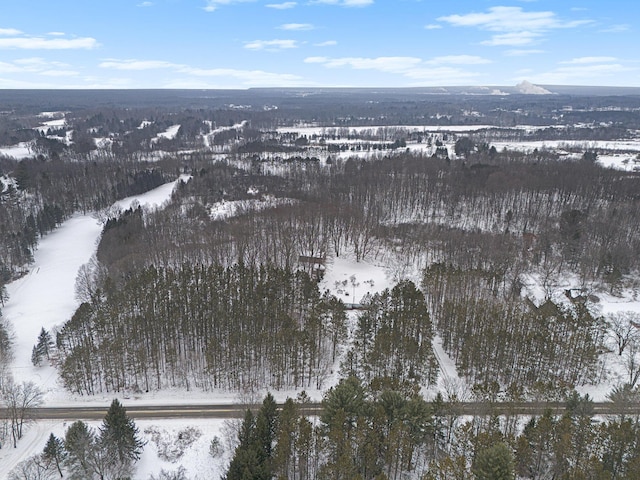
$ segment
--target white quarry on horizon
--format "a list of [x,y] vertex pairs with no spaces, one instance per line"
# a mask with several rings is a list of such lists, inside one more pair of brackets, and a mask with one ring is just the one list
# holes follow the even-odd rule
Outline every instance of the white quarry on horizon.
[[545,95],[552,94],[552,92],[540,86],[532,84],[526,80],[521,81],[523,82],[518,83],[515,87],[518,93],[530,95]]

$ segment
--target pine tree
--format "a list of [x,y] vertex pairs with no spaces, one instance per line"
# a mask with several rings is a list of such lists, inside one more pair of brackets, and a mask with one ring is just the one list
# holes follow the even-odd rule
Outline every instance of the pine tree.
[[235,451],[224,480],[242,480],[255,478],[258,467],[258,452],[255,443],[255,418],[251,411],[247,409],[245,416],[238,435],[239,443]]
[[509,447],[503,443],[498,443],[479,452],[474,460],[473,472],[477,480],[515,480],[513,455]]
[[50,358],[50,352],[53,345],[53,341],[49,332],[44,329],[43,327],[38,337],[37,344],[33,347],[32,352],[31,360],[34,366],[39,366],[41,361],[42,361],[43,357]]
[[113,452],[116,456],[120,463],[129,465],[140,458],[144,443],[139,437],[139,431],[135,424],[126,414],[126,410],[117,399],[114,399],[111,404],[100,428],[100,441],[103,446]]
[[43,458],[51,465],[55,465],[56,468],[61,477],[63,477],[61,466],[67,455],[67,453],[64,448],[64,444],[62,440],[51,433],[43,451]]
[[273,445],[277,435],[279,415],[277,409],[277,405],[274,398],[271,393],[268,393],[264,400],[261,408],[257,415],[256,424],[256,440],[261,453],[261,459],[267,462],[272,458],[272,453]]
[[93,470],[91,466],[91,460],[92,452],[95,447],[95,434],[83,421],[76,421],[66,430],[64,442],[64,447],[68,454],[64,462],[71,474],[71,478],[78,479],[83,479],[92,478],[93,474]]
[[32,364],[37,367],[38,366],[40,366],[42,359],[42,358],[37,347],[37,345],[34,345],[32,349],[31,360]]

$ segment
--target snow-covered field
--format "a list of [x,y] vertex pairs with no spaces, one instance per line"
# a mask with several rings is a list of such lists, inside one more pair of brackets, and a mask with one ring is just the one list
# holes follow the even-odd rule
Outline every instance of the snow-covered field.
[[174,139],[176,136],[180,128],[180,125],[173,125],[169,127],[163,132],[158,133],[158,136],[153,138],[151,142],[157,142],[160,138],[169,139]]
[[15,145],[7,146],[0,147],[0,155],[3,155],[15,158],[15,159],[20,160],[33,155],[31,151],[31,142],[22,142]]

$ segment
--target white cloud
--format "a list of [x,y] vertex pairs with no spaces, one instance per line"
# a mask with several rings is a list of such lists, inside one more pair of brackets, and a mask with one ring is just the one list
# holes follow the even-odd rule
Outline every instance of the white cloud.
[[310,64],[318,64],[328,68],[337,68],[346,67],[358,70],[371,70],[400,75],[413,81],[414,85],[462,85],[482,75],[477,72],[467,71],[451,65],[473,65],[491,63],[490,61],[481,57],[462,55],[457,56],[441,56],[425,61],[415,57],[384,57],[368,58],[354,57],[332,58],[320,56],[306,58],[304,62]]
[[323,42],[315,43],[314,46],[319,47],[337,46],[338,42],[334,40],[329,40]]
[[162,88],[214,88],[215,86],[201,80],[203,78],[216,78],[227,79],[225,86],[234,86],[228,81],[239,82],[244,86],[300,86],[307,83],[302,77],[292,74],[267,72],[260,70],[248,70],[224,68],[217,68],[211,69],[195,67],[188,65],[164,61],[128,59],[124,60],[108,59],[98,65],[102,68],[120,70],[139,71],[159,69],[169,70],[180,75],[180,80],[170,80],[163,84]]
[[239,3],[251,2],[255,0],[206,0],[206,5],[203,9],[208,12],[212,12],[216,10],[221,6],[234,4]]
[[10,36],[21,35],[23,32],[19,30],[10,28],[0,28],[0,35],[6,36]]
[[368,6],[374,3],[374,0],[314,0],[310,3],[317,4],[321,4],[334,5],[346,7],[361,7]]
[[125,60],[107,59],[99,64],[99,67],[119,70],[140,71],[158,69],[173,69],[182,67],[182,65],[163,61],[145,60]]
[[68,77],[80,75],[78,74],[80,73],[74,70],[46,70],[38,73],[41,74],[39,75],[54,77]]
[[562,64],[579,65],[599,63],[616,62],[619,60],[615,57],[607,56],[590,56],[586,57],[581,57],[572,59],[568,61],[560,62]]
[[427,84],[432,85],[464,85],[469,83],[481,75],[476,72],[472,72],[450,67],[438,67],[436,68],[425,68],[415,69],[407,72],[405,76],[413,80],[418,80],[417,85],[423,85]]
[[525,56],[535,54],[541,54],[546,52],[544,50],[536,49],[510,49],[512,50],[507,50],[504,54],[507,56]]
[[309,57],[304,60],[307,63],[319,63],[328,68],[349,67],[359,70],[365,70],[369,69],[387,72],[401,73],[415,67],[421,63],[421,59],[414,57],[381,57],[373,58],[351,57],[336,58],[318,57]]
[[614,78],[618,76],[622,73],[638,70],[636,69],[627,67],[619,63],[578,63],[560,67],[552,71],[536,75],[531,78],[535,83],[550,84],[583,84],[588,83],[594,85],[601,84],[605,84],[609,78]]
[[467,55],[450,55],[448,56],[443,56],[435,57],[426,62],[427,64],[432,65],[443,65],[447,64],[452,65],[472,65],[487,64],[492,63],[492,61],[483,57]]
[[280,10],[289,9],[296,7],[297,3],[298,2],[294,2],[290,1],[292,2],[285,2],[277,4],[269,4],[265,5],[266,7]]
[[60,62],[48,61],[43,58],[39,57],[29,57],[27,58],[23,58],[15,60],[14,63],[18,64],[22,66],[31,67],[44,67],[49,68],[50,66],[63,67],[67,67],[68,64]]
[[6,74],[7,73],[20,73],[24,72],[24,69],[15,65],[15,64],[4,62],[0,62],[0,73]]
[[442,25],[436,24],[429,24],[425,26],[425,29],[430,30],[442,29],[443,28]]
[[49,61],[39,57],[31,57],[13,60],[13,63],[4,62],[0,62],[0,73],[9,73],[39,75],[54,77],[62,77],[75,76],[79,74],[76,70],[72,70],[68,64],[61,62]]
[[280,50],[297,48],[298,44],[296,40],[284,39],[275,39],[273,40],[257,40],[245,43],[244,48],[251,50],[281,51]]
[[46,35],[53,36],[63,36],[67,35],[63,32],[60,32],[54,31],[52,32],[48,32],[48,34]]
[[150,7],[154,5],[153,2],[149,1],[145,1],[138,4],[136,5],[139,7]]
[[584,21],[562,22],[557,18],[555,13],[550,11],[532,12],[526,12],[520,7],[497,6],[491,7],[487,13],[473,13],[462,15],[453,15],[441,17],[437,20],[449,23],[454,26],[473,26],[487,30],[500,32],[507,31],[518,31],[527,30],[536,31],[547,30],[555,28],[569,28],[589,23],[591,21]]
[[574,28],[592,23],[590,20],[583,20],[565,21],[558,18],[554,11],[524,11],[522,7],[506,6],[490,7],[487,12],[479,13],[460,14],[438,17],[438,21],[444,22],[456,27],[473,27],[495,33],[490,40],[482,42],[482,44],[492,46],[518,46],[527,45],[535,42],[546,33],[554,29]]
[[314,30],[315,28],[312,24],[304,23],[287,23],[289,24],[284,24],[278,27],[279,29],[291,31],[305,31]]
[[599,32],[604,33],[621,33],[626,32],[630,30],[630,26],[627,24],[617,24],[607,28],[599,30]]
[[494,35],[491,39],[481,42],[482,45],[493,46],[523,46],[533,44],[543,34],[536,32],[522,31],[524,32],[512,32]]
[[199,77],[227,77],[242,81],[244,85],[261,86],[273,85],[278,86],[287,86],[301,83],[302,77],[292,74],[286,74],[267,72],[260,70],[248,70],[223,68],[211,69],[204,69],[189,67],[185,66],[180,72]]
[[38,37],[13,37],[9,38],[0,38],[0,49],[29,49],[33,50],[37,49],[46,50],[83,49],[92,49],[98,47],[98,42],[93,38],[87,37],[73,38],[69,39],[57,38],[50,39]]

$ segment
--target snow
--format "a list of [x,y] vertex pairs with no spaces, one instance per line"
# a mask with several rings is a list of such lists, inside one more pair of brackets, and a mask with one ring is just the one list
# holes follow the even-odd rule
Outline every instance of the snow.
[[41,453],[51,431],[58,436],[64,434],[64,424],[61,422],[40,421],[30,425],[27,429],[23,437],[18,443],[17,448],[12,448],[12,445],[6,444],[0,450],[0,479],[7,479],[10,472],[14,468],[22,461],[36,454]]
[[64,117],[65,113],[67,112],[57,111],[47,111],[43,112],[39,112],[38,117],[45,118],[50,118],[54,119]]
[[320,285],[321,291],[328,290],[346,304],[361,303],[364,296],[380,292],[395,285],[392,272],[383,265],[368,260],[357,262],[350,256],[334,257],[328,260],[327,271]]
[[[33,381],[45,391],[45,401],[56,399],[62,406],[69,396],[57,382],[57,373],[52,366],[34,367],[31,363],[31,352],[41,328],[51,330],[67,321],[78,306],[74,291],[76,275],[80,266],[88,262],[95,253],[102,227],[96,216],[77,214],[65,222],[53,232],[42,239],[34,256],[34,261],[28,273],[21,278],[7,285],[9,299],[3,309],[3,315],[13,327],[15,357],[12,366],[13,375],[21,381]],[[187,180],[187,176],[166,184],[144,194],[124,199],[115,204],[115,209],[125,209],[136,203],[146,208],[158,208],[168,199],[178,181]]]
[[87,215],[76,215],[67,221],[59,228],[42,239],[34,257],[34,263],[29,273],[21,278],[7,285],[9,300],[3,310],[4,317],[12,324],[15,336],[14,345],[15,358],[13,364],[14,377],[23,381],[32,381],[49,389],[54,388],[56,373],[53,367],[34,368],[31,362],[31,350],[42,327],[49,330],[68,320],[77,306],[74,293],[76,273],[81,265],[89,261],[94,252],[101,230],[101,226],[94,217]]
[[[280,205],[292,204],[295,200],[291,199],[273,197],[268,195],[261,199],[240,200],[232,201],[224,201],[217,202],[210,207],[210,218],[214,220],[222,220],[236,216],[247,211],[258,211],[274,207]],[[259,192],[249,189],[248,194],[256,195]]]
[[607,168],[629,171],[640,171],[640,158],[638,155],[620,154],[609,154],[605,155],[597,155],[597,162]]
[[[3,309],[3,315],[12,327],[15,357],[10,369],[18,381],[33,381],[43,390],[45,406],[67,406],[80,403],[87,405],[109,405],[114,395],[90,398],[73,397],[60,386],[55,368],[49,365],[34,367],[30,360],[31,350],[36,341],[41,328],[53,329],[69,319],[77,307],[74,289],[77,270],[95,254],[102,227],[96,216],[78,214],[66,221],[53,232],[41,239],[28,274],[6,286],[10,297]],[[64,435],[65,424],[58,422],[38,422],[29,428],[16,449],[6,448],[0,449],[0,478],[6,478],[10,470],[21,461],[32,455],[41,451],[51,430],[57,435]],[[177,180],[161,186],[144,194],[126,198],[114,204],[114,209],[125,209],[137,204],[145,208],[160,208],[169,198],[178,181],[188,181],[189,176],[183,175]],[[205,469],[200,450],[184,458],[193,466],[191,478],[216,478],[216,471]],[[148,478],[150,473],[158,473],[152,468],[159,463],[149,459],[144,475],[135,478]],[[173,392],[174,403],[184,402],[184,392]],[[197,426],[216,425],[215,421],[198,420]],[[157,403],[165,403],[171,392],[157,399]],[[201,401],[211,402],[211,398],[202,394]],[[128,403],[128,398],[120,398],[124,405]],[[234,401],[229,394],[229,402]]]
[[47,133],[51,129],[52,131],[60,129],[66,127],[66,122],[65,118],[55,118],[55,119],[43,122],[42,122],[40,126],[33,128],[41,133]]
[[309,136],[314,135],[342,135],[342,131],[348,131],[349,135],[355,133],[359,135],[365,132],[370,132],[374,134],[384,131],[390,132],[396,130],[401,130],[409,132],[423,132],[427,133],[446,132],[473,132],[497,127],[493,125],[390,125],[373,125],[371,126],[331,127],[309,126],[279,127],[276,131],[280,133],[295,133],[301,136],[305,135]]
[[169,139],[174,139],[176,136],[180,128],[180,127],[179,123],[178,125],[173,125],[167,128],[164,132],[158,133],[158,136],[153,138],[151,142],[157,142],[160,138]]
[[[225,430],[228,420],[216,419],[202,419],[197,421],[173,420],[163,420],[160,426],[158,421],[144,420],[135,422],[147,443],[140,460],[136,465],[136,473],[135,478],[145,479],[152,475],[158,475],[161,470],[174,471],[183,466],[188,479],[203,480],[218,479],[224,474],[233,452],[228,448],[221,432]],[[152,430],[160,431],[163,435],[165,441],[175,445],[179,434],[188,428],[193,428],[201,434],[192,444],[185,449],[183,454],[173,462],[159,458],[157,443],[153,441]],[[214,459],[209,452],[209,446],[214,436],[219,437],[224,451],[220,457]]]
[[146,209],[155,209],[162,208],[165,203],[169,201],[173,191],[178,182],[188,182],[191,176],[187,175],[181,175],[178,180],[160,186],[150,191],[143,194],[129,197],[127,197],[114,203],[114,209],[126,210],[132,207],[139,205]]
[[503,148],[514,150],[527,151],[529,152],[535,149],[560,150],[567,148],[587,150],[608,150],[620,152],[640,152],[640,141],[634,140],[587,141],[577,140],[549,140],[545,141],[502,142],[494,142],[491,144],[499,150]]
[[0,193],[3,193],[7,191],[10,187],[17,188],[17,183],[14,178],[10,177],[6,175],[2,175],[4,176],[0,176]]
[[25,158],[33,156],[33,154],[31,151],[31,142],[21,142],[15,145],[0,147],[0,155],[3,155],[15,158],[17,160],[21,160]]
[[[207,134],[203,136],[203,143],[206,148],[211,148],[213,147],[211,143],[212,140],[215,135],[222,132],[234,129],[238,130],[244,128],[249,122],[245,120],[241,122],[236,124],[235,124],[230,127],[220,127],[213,129]],[[211,129],[212,125],[213,126],[211,121],[207,121]]]
[[[41,328],[53,329],[70,318],[78,304],[74,297],[74,286],[78,268],[89,261],[96,249],[102,226],[94,215],[76,215],[41,240],[29,273],[6,287],[10,296],[2,315],[12,324],[15,338],[15,359],[11,370],[20,381],[33,380],[44,390],[46,406],[93,405],[107,406],[115,396],[111,394],[82,397],[72,395],[59,384],[57,373],[52,366],[32,367],[30,360],[31,349]],[[158,459],[156,443],[148,441],[134,478],[145,479],[151,474],[157,475],[161,469],[175,470],[181,465],[185,467],[189,478],[218,479],[224,470],[228,455],[218,459],[209,457],[208,446],[212,437],[225,429],[225,420],[141,420],[136,422],[142,432],[152,427],[166,430],[169,436],[189,425],[199,428],[203,434],[185,453],[181,460],[174,464]],[[346,303],[360,303],[363,297],[392,287],[400,278],[398,273],[383,261],[377,258],[356,262],[348,251],[342,256],[329,258],[320,288],[329,291]],[[221,391],[209,392],[172,390],[136,395],[126,392],[118,396],[124,405],[184,404],[186,397],[189,403],[237,403],[242,400],[236,392]],[[4,478],[18,462],[41,450],[50,431],[61,437],[66,427],[63,422],[39,422],[30,427],[17,449],[0,449],[0,478]],[[436,336],[432,344],[442,372],[436,387],[425,391],[427,398],[437,390],[460,396],[467,386],[457,373],[454,361],[443,351],[441,339]],[[169,199],[177,181],[188,181],[188,175],[144,194],[127,198],[114,203],[113,210],[122,210],[141,205],[146,209],[161,208]],[[600,307],[603,314],[618,311],[640,311],[637,291],[625,291],[622,296],[601,295]],[[581,392],[588,393],[596,400],[604,400],[611,387],[621,380],[621,365],[613,358],[607,357],[610,374],[600,385],[581,388]],[[226,202],[215,206],[211,213],[221,218],[234,214],[241,207],[235,202]],[[536,298],[544,295],[538,276],[532,275],[527,280],[529,290]],[[432,127],[415,128],[455,131],[471,131],[485,126]],[[278,402],[297,395],[296,391],[273,392]],[[309,390],[309,394],[314,401],[322,398],[323,390]],[[324,389],[337,381],[338,371],[335,367]],[[243,207],[256,208],[268,200],[252,200]],[[260,400],[266,391],[251,392],[254,400]],[[578,280],[568,277],[557,283],[570,285]],[[352,331],[357,313],[350,311],[349,316]],[[319,127],[305,127],[305,135],[311,131],[324,130]],[[640,143],[629,142],[639,151]],[[363,127],[371,130],[379,127]]]
[[[195,480],[208,480],[221,478],[227,467],[232,452],[228,446],[229,440],[223,432],[233,433],[227,425],[229,421],[221,419],[207,419],[189,420],[179,419],[157,421],[145,419],[134,420],[145,445],[140,459],[135,466],[134,479],[148,479],[150,475],[158,475],[161,470],[175,471],[183,467],[188,478]],[[16,449],[8,447],[0,449],[0,479],[6,479],[10,471],[22,461],[34,455],[41,453],[51,432],[59,438],[63,438],[66,430],[72,422],[54,421],[40,421],[30,426]],[[151,432],[157,431],[162,434],[162,440],[175,443],[178,434],[188,428],[194,429],[200,434],[197,440],[183,450],[173,462],[159,458],[157,445]],[[214,436],[219,436],[223,450],[222,454],[216,458],[210,457],[209,446]],[[102,422],[88,420],[87,425],[96,430]]]

